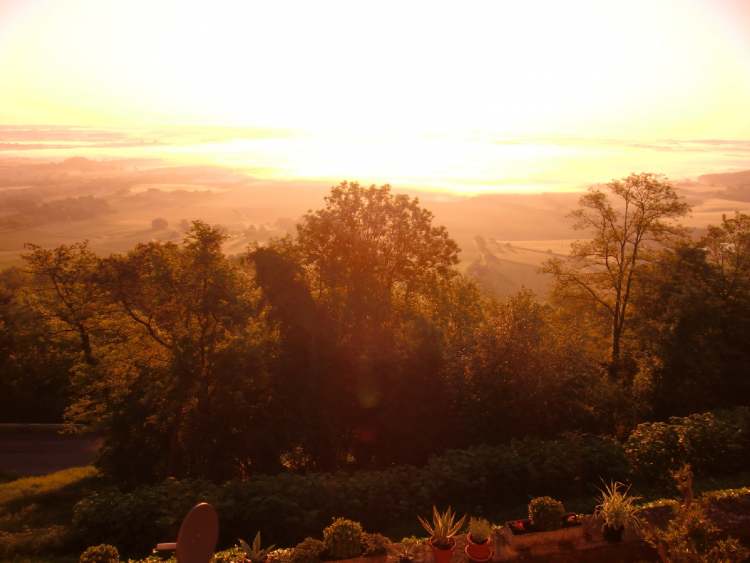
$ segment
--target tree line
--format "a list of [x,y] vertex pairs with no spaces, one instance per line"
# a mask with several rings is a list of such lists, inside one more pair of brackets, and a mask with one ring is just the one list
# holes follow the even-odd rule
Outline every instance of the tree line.
[[588,190],[572,218],[583,233],[567,261],[549,261],[544,269],[556,278],[555,289],[549,299],[524,291],[502,302],[484,294],[458,268],[459,247],[415,198],[393,194],[389,188],[343,183],[331,189],[323,208],[305,214],[294,233],[232,257],[221,251],[226,235],[220,228],[195,220],[182,242],[142,242],[126,253],[99,257],[84,242],[47,249],[29,244],[23,266],[0,272],[0,414],[8,421],[65,419],[74,428],[98,429],[105,438],[98,465],[124,482],[154,481],[169,476],[222,480],[263,472],[380,468],[396,464],[423,464],[431,455],[450,448],[499,443],[523,436],[548,437],[571,430],[623,436],[640,421],[747,403],[750,389],[746,340],[750,321],[750,217],[739,213],[696,237],[676,222],[689,210],[665,178],[641,173]]

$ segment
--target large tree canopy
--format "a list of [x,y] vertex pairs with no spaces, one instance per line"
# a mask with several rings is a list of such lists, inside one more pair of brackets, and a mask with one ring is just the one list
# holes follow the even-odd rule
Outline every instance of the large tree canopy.
[[652,360],[650,367],[652,373],[655,411],[660,416],[689,413],[728,405],[745,404],[750,392],[750,356],[746,341],[750,326],[750,216],[738,213],[733,217],[724,217],[719,226],[709,226],[705,235],[696,241],[688,241],[661,255],[645,272],[647,277],[636,297],[634,319],[640,346]]
[[446,228],[432,225],[432,213],[420,206],[418,200],[402,194],[393,195],[388,185],[365,188],[356,183],[344,182],[332,189],[324,208],[307,214],[299,225],[294,244],[298,259],[309,277],[310,287],[318,299],[327,306],[331,314],[342,322],[353,323],[384,320],[392,307],[407,304],[418,298],[431,295],[438,286],[456,275],[454,267],[458,262],[458,245],[449,237]]
[[[419,435],[410,421],[415,416],[430,416],[430,396],[438,403],[446,403],[448,391],[442,371],[446,323],[444,302],[459,298],[458,247],[443,227],[433,225],[433,215],[414,198],[392,193],[389,185],[379,187],[344,182],[332,188],[322,209],[307,213],[298,226],[296,235],[274,245],[276,251],[298,265],[297,274],[274,258],[278,281],[287,280],[284,293],[262,281],[263,290],[279,316],[285,311],[287,342],[295,342],[302,357],[312,358],[305,377],[316,379],[316,397],[327,410],[317,418],[319,428],[338,428],[337,453],[324,457],[341,460],[353,455],[358,463],[376,463],[411,455],[414,462],[423,459],[440,439],[441,424],[434,424],[431,432],[421,432],[420,447],[414,447]],[[251,254],[261,277],[271,264],[269,252]],[[311,318],[315,318],[315,330],[304,340],[299,340]],[[314,306],[302,294],[298,281],[304,280]],[[296,329],[294,338],[287,320],[291,311]],[[290,299],[299,306],[294,313],[289,308]]]
[[556,290],[570,299],[586,301],[601,311],[608,321],[610,336],[610,373],[616,375],[620,369],[622,339],[627,326],[632,295],[643,266],[652,255],[653,251],[682,232],[673,220],[686,214],[689,208],[664,178],[648,173],[641,173],[608,183],[605,188],[593,187],[581,198],[578,209],[571,214],[575,228],[583,231],[590,237],[573,243],[569,259],[565,261],[557,259],[546,262],[545,271],[555,276]]

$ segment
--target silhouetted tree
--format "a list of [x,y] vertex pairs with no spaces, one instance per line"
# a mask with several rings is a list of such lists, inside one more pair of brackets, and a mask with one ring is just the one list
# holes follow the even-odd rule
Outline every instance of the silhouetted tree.
[[641,173],[607,183],[606,188],[610,195],[598,187],[593,187],[581,198],[578,209],[572,213],[575,228],[586,231],[591,238],[573,243],[569,260],[554,259],[546,262],[543,270],[555,276],[557,291],[585,299],[594,307],[602,311],[608,320],[610,337],[610,373],[615,377],[621,369],[621,342],[627,327],[633,290],[643,266],[658,246],[679,235],[681,231],[672,221],[686,214],[689,209],[666,180],[653,174]]
[[657,416],[663,417],[746,403],[750,390],[750,359],[745,340],[750,328],[750,215],[737,214],[732,218],[723,218],[721,225],[709,227],[705,236],[694,242],[687,242],[665,252],[644,272],[647,277],[636,297],[634,322],[641,347],[650,359],[650,371],[653,378],[654,404]]
[[28,251],[23,257],[31,274],[32,290],[28,296],[29,302],[42,316],[58,325],[59,330],[73,332],[78,338],[85,361],[89,364],[95,364],[96,360],[92,344],[93,334],[100,322],[103,312],[102,291],[94,278],[98,265],[98,257],[89,249],[87,241],[70,245],[62,245],[52,250],[31,244],[26,245]]

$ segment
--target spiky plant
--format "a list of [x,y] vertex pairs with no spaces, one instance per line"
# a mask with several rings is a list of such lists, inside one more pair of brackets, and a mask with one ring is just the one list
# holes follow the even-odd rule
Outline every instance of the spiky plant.
[[609,528],[616,529],[628,527],[639,529],[640,521],[636,514],[637,509],[635,503],[641,497],[629,496],[628,493],[630,488],[619,482],[612,481],[609,485],[605,484],[603,489],[600,489],[600,503],[596,506],[595,514],[600,517]]
[[261,534],[259,530],[256,534],[251,547],[247,542],[242,539],[238,540],[241,548],[245,555],[246,561],[253,563],[261,563],[266,560],[268,553],[274,549],[275,544],[263,549],[261,547]]
[[452,538],[460,531],[464,524],[466,519],[466,514],[456,521],[456,515],[449,506],[445,512],[440,513],[434,505],[433,507],[432,524],[420,516],[418,516],[418,520],[425,530],[430,534],[432,543],[435,547],[443,549],[450,548],[453,542]]

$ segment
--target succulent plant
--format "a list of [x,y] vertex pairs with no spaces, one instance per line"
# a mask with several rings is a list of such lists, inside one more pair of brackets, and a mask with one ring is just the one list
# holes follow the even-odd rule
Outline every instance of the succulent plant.
[[333,559],[346,559],[356,557],[361,554],[363,549],[362,542],[363,529],[360,523],[344,518],[336,518],[324,531],[324,543],[328,556]]
[[528,515],[534,525],[537,529],[542,531],[559,529],[562,525],[562,519],[565,514],[565,509],[563,503],[549,496],[533,498],[528,506]]
[[452,539],[462,528],[466,519],[466,515],[462,516],[457,522],[455,521],[456,515],[449,506],[444,513],[439,512],[435,506],[433,506],[433,515],[431,524],[419,515],[418,520],[424,528],[430,535],[434,546],[440,548],[447,548],[451,546]]
[[261,534],[258,530],[253,541],[252,546],[242,539],[238,540],[241,548],[245,555],[245,560],[254,563],[261,563],[266,560],[268,553],[275,548],[275,544],[263,549],[261,547]]
[[421,544],[422,540],[414,536],[404,537],[399,544],[396,554],[400,563],[408,563],[414,560],[417,546]]

